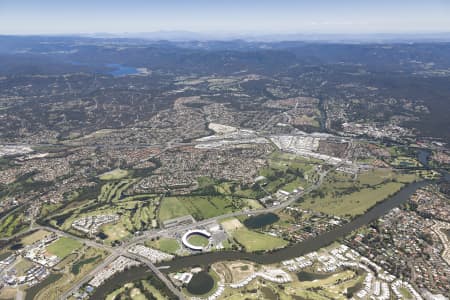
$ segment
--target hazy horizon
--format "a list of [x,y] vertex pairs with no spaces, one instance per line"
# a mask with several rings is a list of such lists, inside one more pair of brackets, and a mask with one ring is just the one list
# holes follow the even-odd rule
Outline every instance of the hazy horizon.
[[137,0],[124,2],[103,0],[93,1],[82,0],[73,2],[50,0],[34,1],[14,0],[2,0],[0,4],[0,34],[17,35],[53,35],[128,34],[182,31],[206,35],[214,34],[221,35],[275,35],[298,34],[320,35],[327,34],[349,35],[360,34],[430,34],[450,32],[450,1],[438,0],[421,1],[417,0],[379,1],[352,0],[340,1],[325,0],[313,1],[301,1],[285,0],[277,1],[257,0],[216,2],[204,0],[184,1],[179,0],[167,1],[149,1]]

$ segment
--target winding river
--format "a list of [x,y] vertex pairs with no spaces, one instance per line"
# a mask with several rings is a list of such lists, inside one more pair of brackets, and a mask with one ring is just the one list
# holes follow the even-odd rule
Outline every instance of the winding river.
[[[362,215],[357,217],[352,221],[340,227],[315,237],[269,253],[248,253],[236,251],[224,251],[204,253],[196,255],[184,257],[178,257],[169,262],[161,263],[157,266],[166,267],[160,270],[166,273],[178,271],[182,269],[198,266],[208,266],[216,262],[230,260],[249,260],[261,264],[270,264],[300,256],[319,249],[328,245],[340,238],[345,237],[353,231],[363,226],[368,224],[382,216],[394,208],[406,203],[412,194],[418,189],[430,183],[432,181],[422,181],[409,184],[403,188],[398,192],[384,201],[379,203]],[[427,168],[428,162],[429,151],[425,150],[419,150],[418,160]],[[134,277],[133,270],[125,271],[125,276],[120,277],[123,281],[114,282],[114,286],[119,286],[126,283],[128,278]]]
[[300,256],[319,249],[328,245],[336,240],[349,234],[353,231],[363,226],[368,224],[387,213],[392,209],[405,203],[415,191],[429,183],[429,181],[422,181],[409,184],[394,195],[375,206],[365,213],[352,221],[342,226],[315,237],[269,253],[258,254],[256,253],[247,253],[236,251],[226,251],[203,253],[198,255],[182,257],[178,257],[171,261],[159,264],[159,266],[168,266],[170,267],[161,271],[172,272],[185,268],[196,266],[207,266],[219,261],[230,260],[250,260],[260,264],[270,264]]

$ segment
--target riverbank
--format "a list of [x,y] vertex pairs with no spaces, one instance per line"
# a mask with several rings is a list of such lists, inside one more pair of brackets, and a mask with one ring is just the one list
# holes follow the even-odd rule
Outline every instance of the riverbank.
[[[347,235],[363,226],[368,224],[382,216],[394,208],[406,203],[410,197],[417,189],[421,188],[430,183],[430,181],[422,181],[409,184],[394,195],[373,207],[365,213],[352,221],[338,228],[315,237],[281,249],[268,253],[259,254],[234,251],[224,251],[204,253],[196,255],[184,257],[178,257],[171,261],[158,264],[157,267],[166,267],[160,271],[167,273],[176,272],[180,270],[200,266],[206,267],[211,265],[216,262],[231,260],[248,260],[260,264],[271,264],[303,255],[320,249]],[[138,273],[137,269],[131,269],[122,273],[106,286],[101,286],[95,293],[96,296],[103,297],[112,291],[108,287],[115,287],[120,286],[130,281],[130,278],[137,279],[142,279],[144,276],[141,269]]]

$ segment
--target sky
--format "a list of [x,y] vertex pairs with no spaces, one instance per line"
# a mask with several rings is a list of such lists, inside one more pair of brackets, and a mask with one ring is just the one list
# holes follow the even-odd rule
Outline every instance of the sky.
[[420,33],[437,33],[450,32],[450,0],[271,0],[131,0],[0,0],[0,34],[53,34],[134,33],[164,31],[187,31],[203,33],[264,34],[291,34],[295,33],[314,34]]

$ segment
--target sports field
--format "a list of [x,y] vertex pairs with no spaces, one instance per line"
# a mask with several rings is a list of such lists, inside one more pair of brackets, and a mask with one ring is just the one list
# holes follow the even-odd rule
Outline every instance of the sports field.
[[206,237],[199,235],[195,234],[195,235],[190,236],[188,240],[190,244],[195,245],[193,246],[198,246],[205,247],[208,245],[209,241]]
[[74,251],[82,247],[82,243],[76,240],[70,238],[64,237],[59,238],[59,239],[52,243],[47,247],[47,251],[52,254],[57,256],[61,259],[62,259]]

